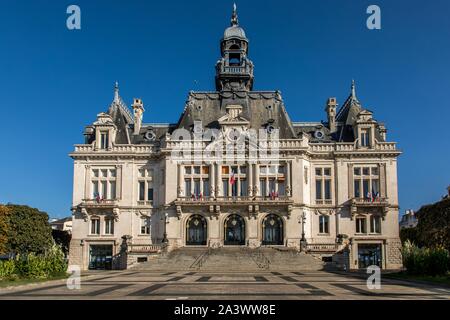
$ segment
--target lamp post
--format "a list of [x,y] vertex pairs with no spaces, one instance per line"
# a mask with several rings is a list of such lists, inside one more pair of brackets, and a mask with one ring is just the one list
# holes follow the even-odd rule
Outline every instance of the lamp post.
[[307,242],[305,236],[305,231],[304,224],[305,226],[306,216],[305,211],[303,211],[301,217],[299,217],[300,222],[301,220],[302,229],[302,233],[300,243],[300,249],[301,251],[305,251],[306,250]]
[[164,215],[164,229],[163,238],[162,242],[165,244],[169,243],[168,242],[167,235],[167,227],[166,227],[169,214],[166,212]]

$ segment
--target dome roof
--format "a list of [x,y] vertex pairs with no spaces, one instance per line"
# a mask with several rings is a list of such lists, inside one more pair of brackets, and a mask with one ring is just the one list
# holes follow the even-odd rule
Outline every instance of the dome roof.
[[233,25],[233,26],[227,28],[224,33],[224,40],[227,39],[234,38],[238,38],[247,40],[245,33],[245,32],[241,27],[237,25]]

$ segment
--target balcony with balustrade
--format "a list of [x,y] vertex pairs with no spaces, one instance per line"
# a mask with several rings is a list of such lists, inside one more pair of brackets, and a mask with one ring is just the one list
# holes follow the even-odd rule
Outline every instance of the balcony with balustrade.
[[389,209],[390,206],[388,198],[383,197],[369,198],[356,198],[351,198],[350,203],[351,212],[353,217],[359,212],[378,212],[382,214],[383,220]]
[[111,209],[118,208],[118,200],[114,199],[83,199],[80,205],[81,208],[105,209]]

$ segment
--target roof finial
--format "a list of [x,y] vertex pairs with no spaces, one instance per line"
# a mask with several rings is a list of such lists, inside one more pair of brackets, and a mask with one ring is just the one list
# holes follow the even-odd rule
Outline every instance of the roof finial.
[[118,102],[119,100],[119,85],[117,81],[115,82],[114,91],[114,102]]
[[357,99],[356,96],[356,94],[355,81],[353,78],[352,82],[351,91],[351,97],[356,100]]
[[235,2],[233,5],[233,12],[231,20],[231,25],[233,26],[237,26],[238,24],[237,7]]

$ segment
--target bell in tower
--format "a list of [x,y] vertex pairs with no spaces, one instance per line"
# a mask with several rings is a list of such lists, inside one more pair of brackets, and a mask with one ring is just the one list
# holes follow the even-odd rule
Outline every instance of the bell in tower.
[[226,29],[221,44],[221,52],[222,58],[216,63],[216,91],[251,91],[253,88],[253,65],[252,61],[248,59],[248,40],[243,29],[239,26],[236,5],[235,3],[231,20],[231,26]]

